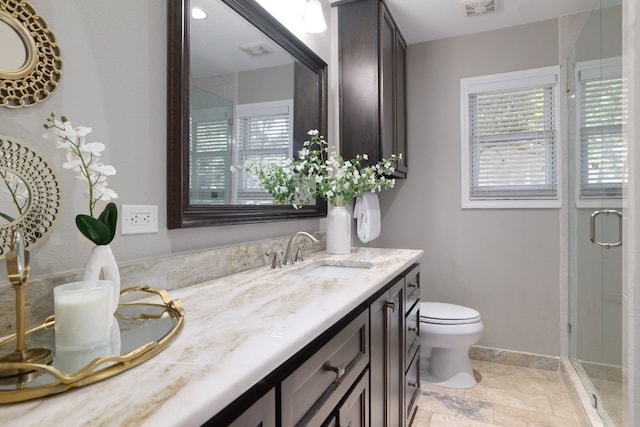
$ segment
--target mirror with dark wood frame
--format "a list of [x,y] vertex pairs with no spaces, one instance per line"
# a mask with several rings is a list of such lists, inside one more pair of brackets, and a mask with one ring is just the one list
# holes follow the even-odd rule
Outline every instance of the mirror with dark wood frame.
[[[291,206],[274,205],[270,196],[247,179],[238,178],[230,169],[247,159],[286,158],[297,154],[312,128],[326,136],[327,124],[327,64],[253,0],[168,0],[168,86],[167,187],[168,229],[321,217],[326,214],[326,202],[318,199],[316,204],[295,209]],[[283,132],[281,126],[261,119],[260,114],[266,111],[284,111],[289,123]],[[196,6],[207,12],[207,19],[200,21],[193,20],[191,11]],[[274,133],[280,132],[280,147],[273,150]],[[253,140],[259,143],[246,148]]]

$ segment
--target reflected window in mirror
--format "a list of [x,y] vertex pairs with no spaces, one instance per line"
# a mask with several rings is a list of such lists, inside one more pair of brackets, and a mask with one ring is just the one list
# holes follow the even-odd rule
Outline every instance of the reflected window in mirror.
[[[246,161],[279,161],[296,155],[307,138],[308,129],[317,129],[326,135],[326,64],[256,3],[232,0],[171,0],[170,5],[169,69],[168,204],[169,228],[175,228],[243,222],[256,222],[322,216],[326,213],[326,204],[320,200],[297,211],[291,206],[274,205],[272,196],[259,186],[254,178],[238,172],[232,174],[232,166],[240,166]],[[207,19],[193,20],[189,12],[194,6],[206,12]]]

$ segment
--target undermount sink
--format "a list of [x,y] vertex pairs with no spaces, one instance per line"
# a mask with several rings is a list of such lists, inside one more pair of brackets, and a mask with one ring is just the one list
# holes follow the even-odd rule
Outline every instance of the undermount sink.
[[341,264],[325,262],[319,262],[297,270],[294,272],[300,275],[307,276],[325,278],[352,278],[364,273],[374,265],[366,263],[353,263]]

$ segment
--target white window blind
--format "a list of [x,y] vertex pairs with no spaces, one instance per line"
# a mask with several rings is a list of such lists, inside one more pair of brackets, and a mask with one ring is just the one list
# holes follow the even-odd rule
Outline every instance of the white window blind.
[[195,205],[202,204],[228,204],[228,192],[230,185],[228,172],[230,165],[230,151],[232,131],[230,123],[230,111],[218,109],[207,109],[192,113],[191,123],[190,146],[190,203]]
[[[556,75],[546,68],[537,76],[534,70],[468,79],[462,79],[461,84],[466,112],[463,117],[463,167],[463,207],[501,207],[492,202],[506,202],[505,207],[557,207],[557,204],[535,205],[539,200],[543,203],[559,200],[557,180],[558,172],[558,156],[556,100]],[[532,204],[522,204],[521,201],[536,201]]]
[[[239,165],[248,160],[255,162],[279,162],[291,156],[293,135],[292,120],[292,100],[282,102],[245,105],[239,105],[237,113],[238,126],[237,147],[237,158]],[[254,201],[263,199],[269,201],[273,198],[259,185],[258,181],[247,174],[243,174],[237,182],[237,196],[239,204],[246,200]]]
[[579,134],[580,166],[579,198],[583,200],[590,199],[618,199],[622,197],[622,186],[626,181],[625,165],[627,157],[627,148],[622,131],[625,120],[622,106],[626,95],[623,84],[620,58],[603,61],[592,61],[576,65],[578,83],[577,87]]

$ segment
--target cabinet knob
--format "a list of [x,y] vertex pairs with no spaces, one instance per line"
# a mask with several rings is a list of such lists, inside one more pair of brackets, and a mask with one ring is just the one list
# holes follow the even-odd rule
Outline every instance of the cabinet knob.
[[417,326],[413,327],[415,326],[409,326],[407,329],[412,332],[416,332],[418,331],[418,327]]

